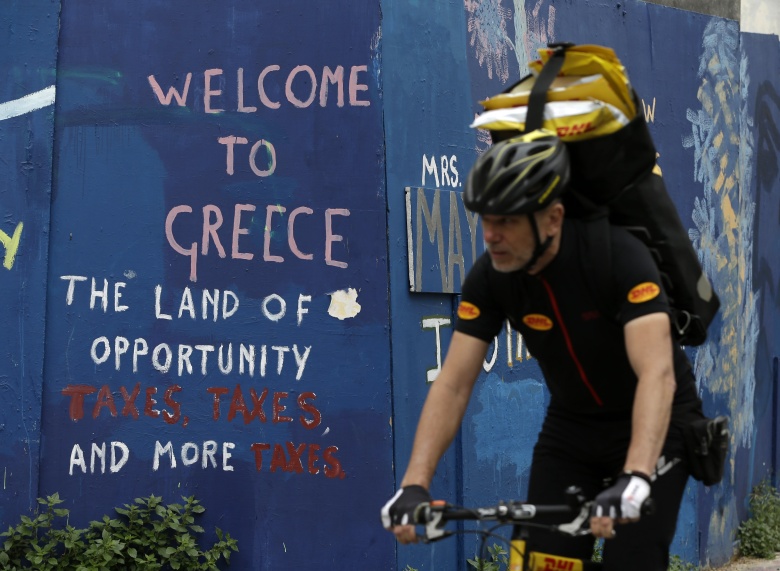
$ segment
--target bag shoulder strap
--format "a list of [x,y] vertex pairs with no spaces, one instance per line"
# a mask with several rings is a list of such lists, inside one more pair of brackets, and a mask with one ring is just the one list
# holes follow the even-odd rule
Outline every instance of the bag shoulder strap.
[[551,56],[542,69],[536,79],[529,95],[525,132],[529,133],[542,127],[544,118],[544,110],[547,99],[547,93],[551,85],[562,69],[565,57],[566,50],[574,44],[561,43],[559,44],[550,44],[547,46],[553,50]]

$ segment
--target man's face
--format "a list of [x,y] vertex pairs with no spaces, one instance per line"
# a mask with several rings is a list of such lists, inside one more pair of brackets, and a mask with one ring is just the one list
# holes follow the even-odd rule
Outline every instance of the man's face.
[[527,215],[514,215],[510,216],[492,215],[482,215],[483,235],[494,269],[498,271],[507,273],[521,269],[529,262],[532,257],[536,242],[531,224]]

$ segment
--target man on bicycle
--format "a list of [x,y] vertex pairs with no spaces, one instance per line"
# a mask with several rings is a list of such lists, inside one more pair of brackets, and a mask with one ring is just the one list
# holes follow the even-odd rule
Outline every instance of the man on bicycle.
[[[541,130],[496,143],[478,159],[467,180],[463,203],[481,216],[487,250],[470,271],[464,283],[456,327],[440,374],[432,385],[421,414],[408,467],[399,490],[382,509],[382,520],[402,544],[416,541],[413,519],[416,506],[431,499],[428,492],[437,464],[457,432],[491,340],[500,332],[505,319],[522,335],[532,355],[538,360],[551,396],[548,410],[533,455],[527,502],[541,504],[565,504],[565,489],[574,484],[594,499],[589,526],[594,536],[611,539],[604,546],[604,570],[666,571],[668,555],[687,478],[682,427],[692,417],[702,413],[689,360],[672,337],[668,303],[657,268],[646,246],[623,229],[609,226],[614,312],[601,308],[580,252],[587,239],[587,221],[566,217],[565,192],[569,184],[569,160],[565,146],[554,134]],[[542,531],[530,531],[530,549],[588,560],[592,549],[592,537],[568,538]],[[651,514],[642,513],[642,506],[651,495],[655,506]],[[615,531],[616,524],[631,522]]]

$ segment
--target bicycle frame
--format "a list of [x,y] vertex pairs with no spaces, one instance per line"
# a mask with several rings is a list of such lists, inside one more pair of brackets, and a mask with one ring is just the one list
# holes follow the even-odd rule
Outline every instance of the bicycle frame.
[[510,555],[508,571],[583,571],[600,568],[601,565],[579,559],[566,557],[535,551],[531,551],[526,555],[526,543],[524,539],[512,539],[510,542]]

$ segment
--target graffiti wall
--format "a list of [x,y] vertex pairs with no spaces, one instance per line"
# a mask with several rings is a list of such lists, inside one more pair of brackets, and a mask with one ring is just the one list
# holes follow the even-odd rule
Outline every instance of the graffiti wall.
[[[525,76],[539,48],[557,40],[612,46],[626,65],[657,146],[659,168],[723,305],[706,345],[690,350],[707,414],[729,414],[733,431],[725,482],[711,488],[689,483],[672,551],[690,562],[719,564],[729,559],[751,487],[766,476],[777,482],[778,422],[777,248],[780,97],[780,13],[764,0],[743,0],[741,22],[679,2],[519,0],[315,4],[296,1],[266,7],[244,0],[207,4],[109,1],[95,5],[38,0],[2,3],[0,65],[7,79],[0,88],[0,245],[4,327],[0,379],[0,456],[3,480],[0,524],[34,511],[37,497],[59,493],[79,526],[135,498],[155,494],[170,502],[192,494],[206,506],[203,528],[222,527],[240,542],[231,568],[275,570],[316,565],[324,569],[466,569],[479,540],[464,535],[433,546],[398,547],[380,525],[378,512],[405,470],[419,411],[447,350],[462,280],[483,248],[479,219],[464,209],[461,194],[469,168],[490,143],[487,133],[469,128],[484,99]],[[461,432],[437,471],[433,495],[470,505],[525,497],[532,449],[549,399],[538,364],[516,332],[507,327],[491,345]]]
[[240,1],[206,5],[195,11],[187,2],[74,4],[62,13],[57,88],[54,180],[48,290],[40,494],[58,492],[75,515],[70,523],[84,523],[121,504],[152,493],[172,502],[193,494],[207,507],[204,529],[217,525],[239,540],[233,568],[274,569],[303,567],[316,560],[323,568],[393,566],[393,547],[375,526],[377,506],[392,492],[387,274],[378,4],[268,5]]
[[44,355],[45,307],[48,287],[47,272],[53,134],[59,3],[45,0],[32,2],[4,2],[0,7],[0,72],[5,79],[0,85],[0,256],[2,263],[0,270],[0,318],[4,324],[0,357],[0,468],[2,475],[0,518],[4,522],[20,513],[29,513],[36,505],[40,461],[41,415]]

